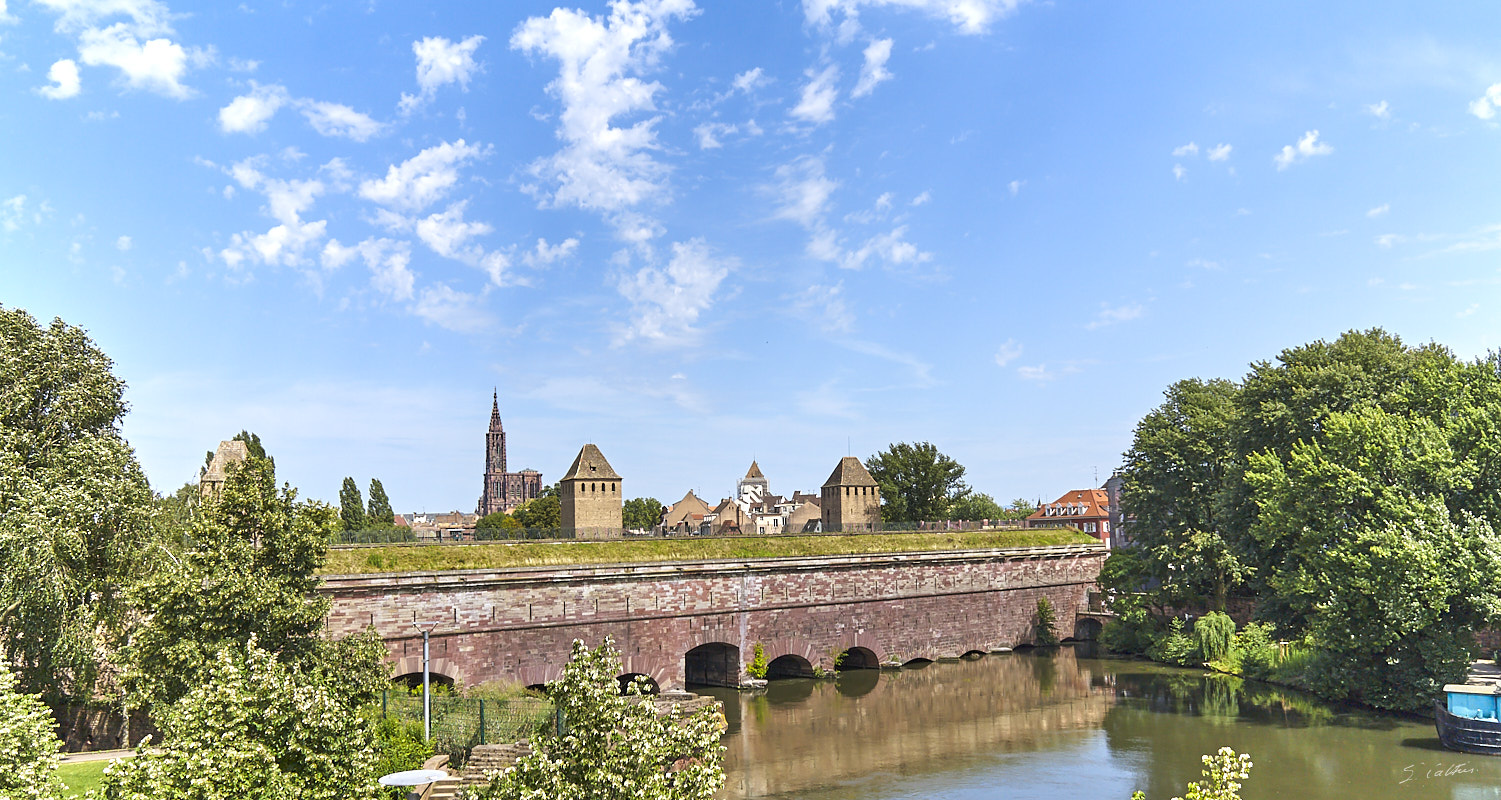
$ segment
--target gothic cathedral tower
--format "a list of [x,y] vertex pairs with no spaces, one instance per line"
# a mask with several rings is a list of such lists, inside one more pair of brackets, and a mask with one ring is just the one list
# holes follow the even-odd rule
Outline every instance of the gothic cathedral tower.
[[492,411],[486,438],[484,485],[476,512],[480,517],[497,512],[509,512],[520,504],[537,496],[540,491],[540,473],[530,469],[515,473],[507,470],[507,455],[506,436],[498,408],[498,392],[492,395]]

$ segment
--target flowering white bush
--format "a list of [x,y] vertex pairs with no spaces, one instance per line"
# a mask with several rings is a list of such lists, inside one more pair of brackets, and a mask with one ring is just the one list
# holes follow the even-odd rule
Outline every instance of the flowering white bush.
[[60,744],[54,733],[54,719],[49,709],[37,696],[16,693],[16,676],[0,662],[0,798],[7,800],[54,800],[62,797],[63,785],[54,772],[60,759],[58,752]]
[[[1240,781],[1246,780],[1253,765],[1249,754],[1237,754],[1231,747],[1222,747],[1213,755],[1205,755],[1201,757],[1204,767],[1201,774],[1205,780],[1203,784],[1190,781],[1184,796],[1173,800],[1240,800],[1239,791],[1242,785]],[[1144,792],[1138,791],[1133,793],[1132,800],[1145,800]]]
[[163,744],[153,753],[144,744],[136,758],[116,760],[106,771],[101,795],[90,793],[90,800],[145,800],[351,800],[376,797],[374,734],[347,701],[347,695],[310,676],[279,663],[274,656],[257,648],[253,637],[248,647],[224,647],[204,674],[208,677],[162,713]]
[[[493,776],[490,784],[467,796],[474,800],[710,800],[723,783],[721,734],[724,720],[715,707],[704,707],[690,714],[675,710],[660,715],[651,702],[620,696],[617,677],[623,669],[609,638],[593,651],[576,639],[569,662],[559,680],[548,685],[549,693],[562,712],[562,736],[555,728],[533,739],[534,753]],[[640,690],[639,685],[629,688],[633,694]]]

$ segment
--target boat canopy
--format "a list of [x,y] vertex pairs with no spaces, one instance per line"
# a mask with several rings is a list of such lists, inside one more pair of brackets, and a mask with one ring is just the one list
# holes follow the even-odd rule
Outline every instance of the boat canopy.
[[1469,719],[1481,719],[1496,720],[1501,719],[1498,707],[1498,687],[1494,686],[1462,684],[1451,684],[1444,687],[1447,697],[1447,710],[1453,715]]

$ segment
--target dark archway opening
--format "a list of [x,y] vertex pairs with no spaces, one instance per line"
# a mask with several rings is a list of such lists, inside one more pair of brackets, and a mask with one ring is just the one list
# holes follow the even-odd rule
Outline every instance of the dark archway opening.
[[734,645],[718,642],[698,646],[689,651],[685,656],[684,666],[686,683],[713,686],[738,687],[741,667],[739,648]]
[[902,665],[904,669],[923,669],[934,663],[932,660],[920,657],[909,660]]
[[871,669],[879,669],[879,660],[873,651],[867,648],[857,646],[850,648],[842,653],[836,658],[835,665],[836,671]]
[[658,694],[660,689],[656,681],[648,675],[641,673],[629,673],[616,677],[621,695],[635,694],[652,695]]
[[[423,684],[423,672],[415,672],[393,678],[393,683],[402,685],[407,688],[420,691]],[[451,691],[455,686],[455,680],[449,676],[434,672],[429,672],[429,686],[436,691],[440,687],[446,691]]]
[[768,664],[767,673],[767,678],[773,680],[787,678],[810,678],[814,676],[813,668],[810,662],[801,656],[792,654],[785,654],[774,659]]
[[547,688],[546,684],[538,683],[540,684],[530,684],[525,687],[527,690],[537,692],[543,694],[547,694]]
[[1072,639],[1080,641],[1095,641],[1098,637],[1102,629],[1102,623],[1097,619],[1085,617],[1077,620],[1075,624]]
[[856,698],[866,695],[875,689],[881,679],[882,673],[876,669],[856,669],[837,673],[835,677],[835,688],[838,693],[846,697]]
[[979,650],[971,650],[962,654],[961,659],[968,661],[974,661],[982,659],[986,655],[985,651]]

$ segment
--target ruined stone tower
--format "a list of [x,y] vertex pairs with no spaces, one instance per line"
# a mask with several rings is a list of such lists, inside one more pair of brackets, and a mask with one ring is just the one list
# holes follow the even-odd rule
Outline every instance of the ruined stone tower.
[[612,468],[597,446],[591,443],[583,446],[567,473],[560,482],[561,526],[565,531],[572,530],[580,538],[598,538],[608,536],[620,536],[623,528],[622,517],[622,479]]
[[877,530],[881,521],[879,486],[862,463],[856,458],[848,456],[842,459],[827,481],[822,486],[820,500],[823,527],[825,531],[836,531]]

